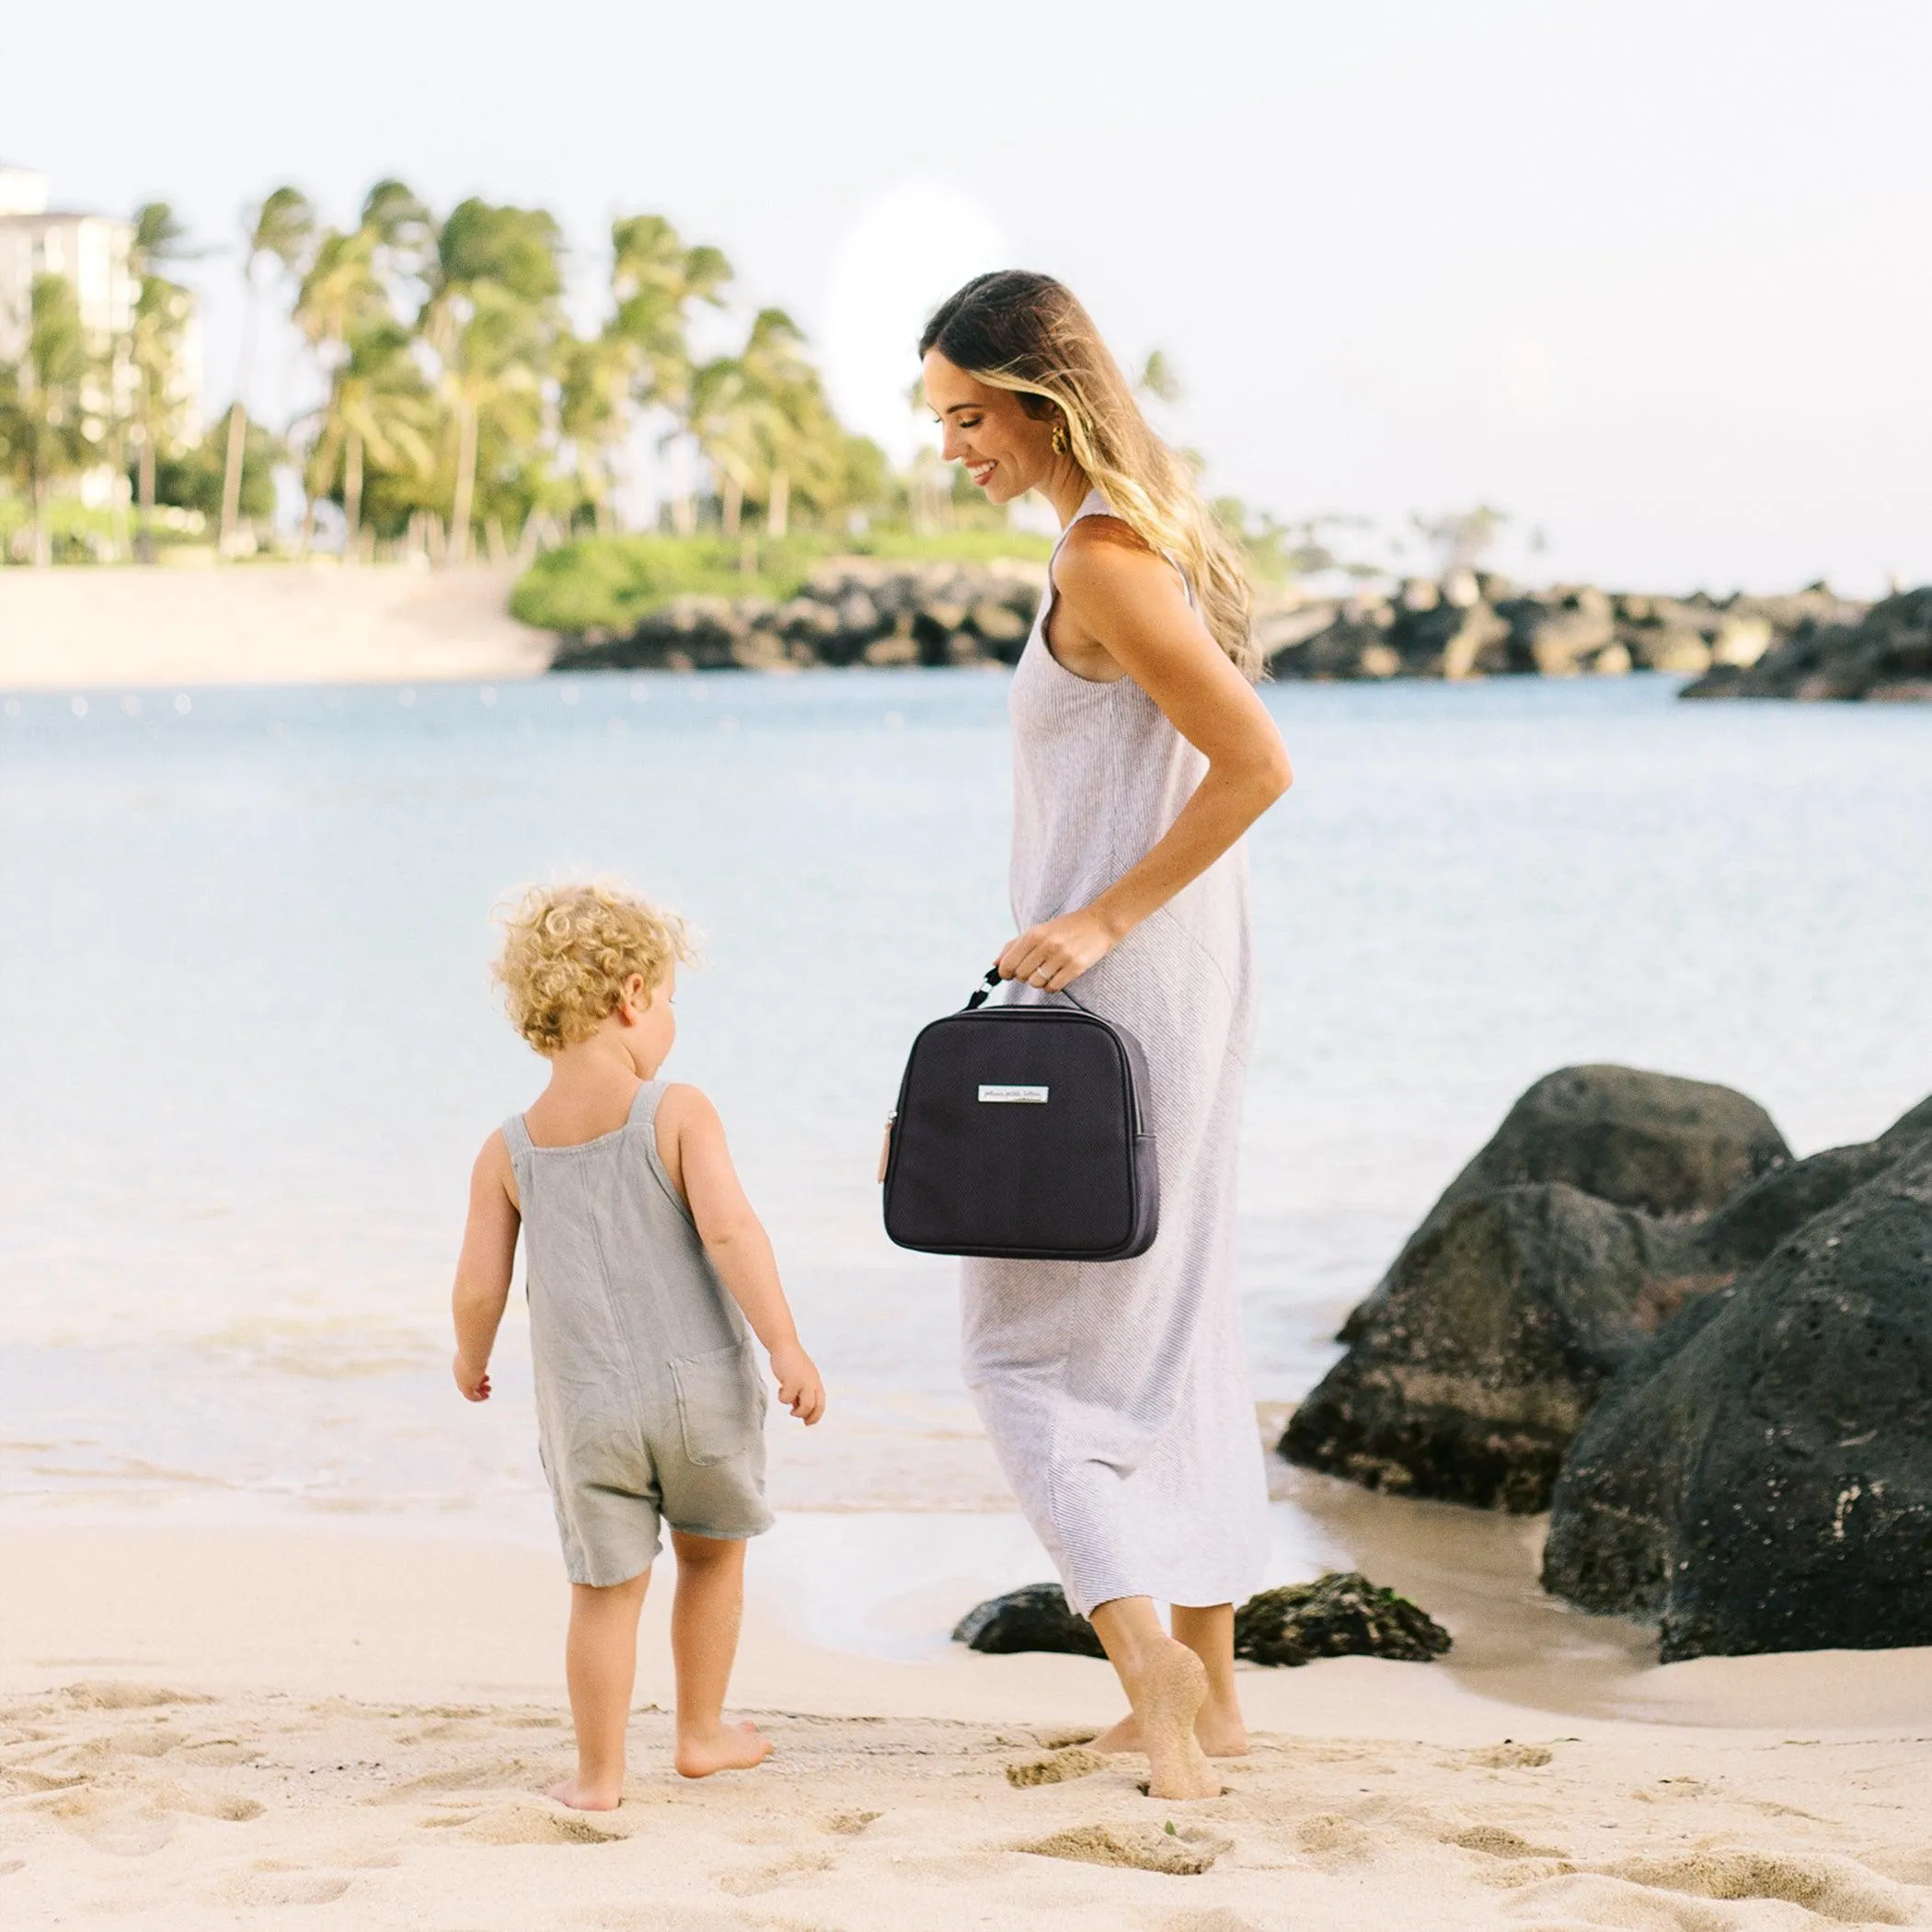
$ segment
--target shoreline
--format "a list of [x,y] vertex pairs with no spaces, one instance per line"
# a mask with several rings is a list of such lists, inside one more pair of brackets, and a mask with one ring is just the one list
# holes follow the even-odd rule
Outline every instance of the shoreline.
[[[951,1656],[901,1663],[828,1651],[786,1632],[754,1592],[733,1687],[733,1711],[757,1714],[778,1751],[764,1770],[691,1787],[668,1771],[667,1589],[647,1600],[625,1805],[587,1819],[539,1796],[569,1762],[559,1657],[566,1598],[555,1555],[483,1541],[413,1541],[333,1526],[290,1532],[0,1526],[0,1565],[17,1585],[0,1599],[0,1800],[8,1820],[0,1880],[9,1926],[113,1922],[184,1932],[232,1924],[236,1908],[348,1904],[356,1926],[525,1927],[540,1921],[712,1929],[835,1924],[848,1932],[949,1932],[964,1924],[1228,1928],[1558,1926],[1788,1928],[1826,1920],[1914,1923],[1932,1903],[1932,1808],[1915,1741],[1932,1721],[1932,1652],[1707,1661],[1672,1672],[1732,1678],[1765,1719],[1750,1729],[1558,1715],[1471,1693],[1441,1668],[1352,1659],[1242,1676],[1256,1749],[1225,1765],[1224,1796],[1187,1807],[1148,1801],[1140,1759],[1056,1756],[1118,1712],[1108,1666],[1077,1658]],[[1848,1696],[1884,1693],[1890,1719],[1855,1722]]]
[[0,690],[32,691],[234,684],[400,684],[533,677],[547,670],[557,646],[552,636],[515,623],[507,608],[514,565],[430,572],[395,566],[263,564],[193,572],[159,566],[0,570]]

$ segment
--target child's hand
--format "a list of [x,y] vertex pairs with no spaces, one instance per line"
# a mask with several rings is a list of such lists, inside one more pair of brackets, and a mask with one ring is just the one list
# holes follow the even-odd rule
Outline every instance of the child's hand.
[[771,1368],[779,1384],[779,1399],[793,1416],[811,1427],[821,1419],[825,1409],[825,1395],[822,1381],[812,1361],[798,1344],[793,1343],[775,1349],[770,1355]]
[[460,1352],[454,1358],[453,1370],[457,1386],[466,1399],[472,1402],[483,1402],[489,1398],[491,1388],[487,1367],[479,1369],[467,1363]]

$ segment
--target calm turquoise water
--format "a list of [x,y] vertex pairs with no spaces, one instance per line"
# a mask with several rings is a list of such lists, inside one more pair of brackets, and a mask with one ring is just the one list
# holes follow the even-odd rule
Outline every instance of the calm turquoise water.
[[[895,1252],[879,1232],[872,1164],[907,1040],[920,1022],[960,1000],[1006,936],[1004,676],[921,672],[756,678],[570,677],[508,686],[21,696],[0,706],[0,1494],[38,1509],[103,1498],[220,1514],[291,1508],[542,1512],[517,1319],[507,1333],[500,1403],[473,1411],[448,1386],[445,1298],[471,1156],[492,1124],[533,1097],[542,1071],[497,1015],[486,980],[491,904],[523,880],[583,870],[615,873],[687,911],[707,934],[707,967],[684,981],[674,1072],[717,1098],[840,1410],[811,1445],[782,1444],[780,1500],[822,1508],[995,1507],[1000,1497],[954,1370],[952,1270]],[[1735,1083],[1766,1103],[1800,1151],[1869,1134],[1932,1087],[1932,709],[1676,705],[1665,681],[1271,689],[1301,781],[1252,841],[1266,999],[1244,1145],[1243,1280],[1258,1398],[1292,1399],[1322,1372],[1334,1322],[1524,1084],[1562,1063],[1607,1058]]]

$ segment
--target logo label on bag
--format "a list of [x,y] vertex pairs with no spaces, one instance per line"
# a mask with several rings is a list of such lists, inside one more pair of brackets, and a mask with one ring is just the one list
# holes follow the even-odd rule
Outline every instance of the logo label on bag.
[[1047,1104],[1051,1089],[1044,1086],[1011,1085],[979,1085],[978,1100],[983,1103]]

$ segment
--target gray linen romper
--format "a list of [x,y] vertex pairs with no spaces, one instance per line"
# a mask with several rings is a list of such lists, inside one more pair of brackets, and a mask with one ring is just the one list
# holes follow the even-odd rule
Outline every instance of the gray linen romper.
[[502,1125],[516,1179],[523,1229],[540,1452],[552,1493],[569,1581],[606,1588],[648,1570],[660,1550],[660,1521],[690,1535],[734,1540],[763,1533],[774,1521],[764,1501],[765,1390],[744,1320],[705,1255],[690,1213],[661,1162],[653,1123],[666,1083],[642,1084],[622,1129],[574,1146],[536,1147],[518,1115]]

